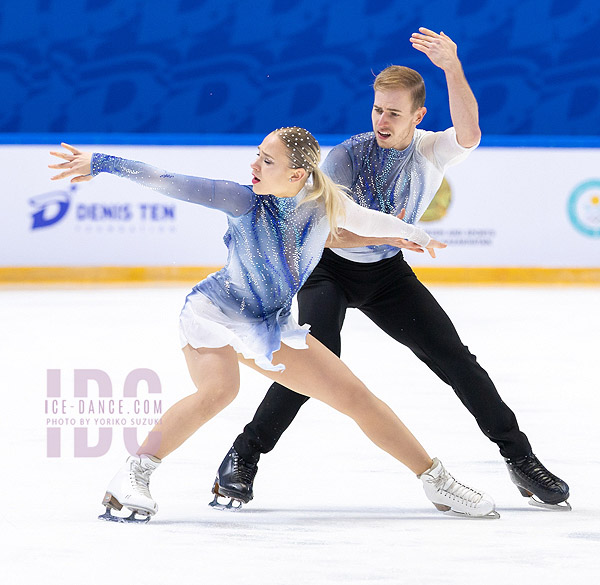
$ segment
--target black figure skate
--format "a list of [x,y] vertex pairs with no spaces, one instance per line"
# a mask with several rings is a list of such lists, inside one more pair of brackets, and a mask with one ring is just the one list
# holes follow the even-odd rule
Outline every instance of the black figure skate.
[[[225,457],[218,470],[212,490],[215,495],[213,500],[209,505],[220,510],[232,510],[236,511],[241,509],[242,505],[253,499],[253,482],[258,469],[257,464],[247,462],[239,456],[236,450],[232,447]],[[226,504],[219,502],[219,497],[230,498],[230,501]]]
[[568,511],[572,509],[567,500],[569,496],[569,486],[562,480],[548,471],[533,453],[525,456],[505,460],[511,479],[523,496],[529,498],[529,503],[533,506],[564,511]]

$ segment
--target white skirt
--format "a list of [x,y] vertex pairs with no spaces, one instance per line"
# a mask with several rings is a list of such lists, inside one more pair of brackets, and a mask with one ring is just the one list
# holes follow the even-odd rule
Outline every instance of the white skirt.
[[273,365],[271,355],[281,347],[281,342],[295,349],[307,349],[306,336],[310,330],[309,324],[300,326],[292,316],[278,317],[277,321],[281,333],[276,343],[272,339],[272,335],[268,335],[265,322],[261,319],[251,320],[245,319],[233,320],[223,313],[221,309],[202,293],[196,291],[189,295],[180,314],[179,329],[181,347],[189,345],[195,348],[205,347],[210,348],[232,346],[236,352],[241,354],[247,359],[252,359],[260,368],[271,371],[283,371],[286,367],[282,364]]

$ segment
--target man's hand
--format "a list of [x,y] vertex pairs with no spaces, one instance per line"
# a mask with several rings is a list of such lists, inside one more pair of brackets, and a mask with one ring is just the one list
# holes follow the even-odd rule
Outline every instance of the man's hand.
[[419,33],[413,33],[410,39],[413,47],[426,55],[433,63],[444,71],[447,83],[449,100],[450,112],[458,143],[465,148],[471,148],[479,143],[481,136],[479,125],[479,115],[477,102],[463,72],[462,66],[457,54],[457,46],[443,31],[438,34],[424,27],[419,27]]
[[445,33],[441,32],[438,34],[424,27],[419,28],[420,33],[413,33],[410,40],[414,48],[428,56],[432,63],[446,72],[454,67],[461,68],[460,62],[457,55],[457,45]]

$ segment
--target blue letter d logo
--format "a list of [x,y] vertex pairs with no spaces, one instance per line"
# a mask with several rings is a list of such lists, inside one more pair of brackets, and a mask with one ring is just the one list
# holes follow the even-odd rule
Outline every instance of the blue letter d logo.
[[29,203],[36,209],[32,216],[32,229],[47,227],[56,223],[62,219],[68,211],[70,204],[70,197],[67,191],[55,191],[42,194],[30,199]]

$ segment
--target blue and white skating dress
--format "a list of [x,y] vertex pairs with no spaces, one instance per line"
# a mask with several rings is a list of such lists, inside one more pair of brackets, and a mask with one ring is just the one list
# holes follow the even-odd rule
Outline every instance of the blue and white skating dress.
[[[302,202],[306,195],[306,190],[291,198],[257,195],[250,187],[227,181],[220,181],[170,173],[140,162],[94,153],[92,160],[92,176],[104,172],[123,177],[177,199],[199,204],[226,212],[228,227],[223,240],[229,251],[226,266],[197,284],[187,297],[180,316],[180,334],[182,347],[189,343],[192,347],[221,347],[230,345],[247,359],[253,359],[260,368],[273,371],[284,370],[283,364],[273,365],[272,358],[282,342],[294,348],[305,348],[309,325],[299,326],[290,313],[293,298],[319,261],[329,232],[329,225],[322,201]],[[361,207],[348,198],[344,198],[345,217],[340,218],[339,226],[360,235],[405,238],[424,246],[431,240],[426,233],[391,216]]]

